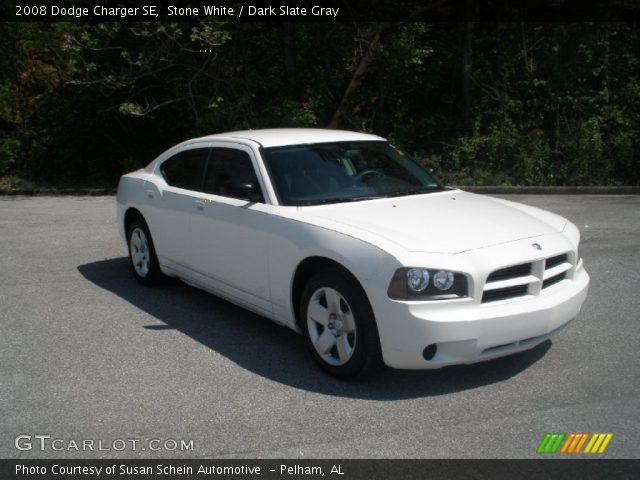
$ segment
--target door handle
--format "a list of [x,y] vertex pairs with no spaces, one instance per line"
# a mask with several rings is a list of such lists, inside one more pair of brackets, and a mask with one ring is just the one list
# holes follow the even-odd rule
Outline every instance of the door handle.
[[204,210],[204,201],[202,200],[195,200],[195,205],[197,210],[201,211]]
[[154,198],[154,191],[152,190],[147,190],[146,193],[148,198],[150,198],[150,199]]

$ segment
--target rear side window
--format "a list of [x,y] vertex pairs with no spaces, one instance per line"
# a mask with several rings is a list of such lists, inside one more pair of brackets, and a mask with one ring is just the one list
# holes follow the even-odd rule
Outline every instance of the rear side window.
[[[264,202],[258,180],[250,156],[245,151],[227,148],[212,148],[206,170],[203,188],[204,192],[227,197],[242,199],[247,199],[248,196],[255,197],[257,201]],[[249,192],[251,187],[251,195]]]
[[160,170],[167,183],[172,186],[192,190],[200,190],[205,163],[207,157],[208,149],[201,148],[187,150],[181,151],[166,161],[161,164]]

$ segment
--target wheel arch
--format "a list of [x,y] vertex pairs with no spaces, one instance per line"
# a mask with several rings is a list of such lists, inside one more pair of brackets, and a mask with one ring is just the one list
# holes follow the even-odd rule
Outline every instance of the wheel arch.
[[360,281],[352,271],[336,260],[323,256],[311,256],[302,260],[295,269],[291,286],[291,303],[296,326],[300,327],[301,316],[300,307],[300,303],[305,286],[312,277],[317,273],[324,270],[333,269],[339,270],[345,274],[353,280],[355,285],[358,287],[371,307],[371,303]]
[[124,226],[125,238],[128,233],[129,228],[134,219],[139,218],[146,223],[146,221],[142,213],[137,208],[133,207],[129,207],[125,212],[123,219],[123,228]]

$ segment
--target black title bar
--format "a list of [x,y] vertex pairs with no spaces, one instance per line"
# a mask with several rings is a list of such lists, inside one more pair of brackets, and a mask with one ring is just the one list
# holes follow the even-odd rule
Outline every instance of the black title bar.
[[383,22],[412,21],[440,22],[445,21],[487,21],[494,22],[517,21],[613,21],[636,22],[640,19],[640,0],[607,0],[601,1],[575,0],[536,0],[532,1],[502,0],[397,0],[392,1],[338,0],[226,0],[177,2],[173,5],[163,1],[145,0],[52,0],[1,0],[0,21],[37,22],[55,22],[62,21],[85,22],[138,21],[173,21],[177,22],[213,20],[253,22],[286,21],[379,21]]
[[605,478],[609,480],[640,478],[640,460],[448,460],[273,460],[181,460],[177,459],[157,460],[26,460],[0,460],[0,478],[7,480],[21,479],[26,480],[69,480],[97,478],[102,480],[127,479],[244,479],[256,479],[275,480],[297,478],[333,480],[422,479],[436,480],[467,479],[517,479],[522,480],[546,478],[557,480],[578,478],[584,480]]

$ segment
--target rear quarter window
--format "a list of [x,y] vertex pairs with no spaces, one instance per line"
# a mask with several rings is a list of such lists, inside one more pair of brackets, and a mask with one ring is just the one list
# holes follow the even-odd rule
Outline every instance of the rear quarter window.
[[203,148],[197,148],[182,151],[169,158],[161,164],[160,171],[166,182],[171,186],[192,190],[199,190],[202,183],[204,167],[209,149]]

